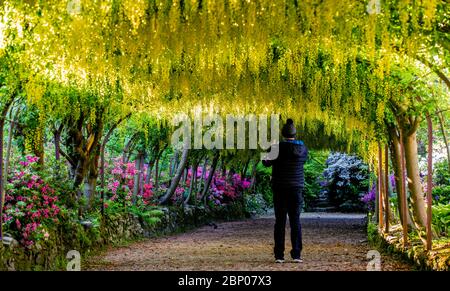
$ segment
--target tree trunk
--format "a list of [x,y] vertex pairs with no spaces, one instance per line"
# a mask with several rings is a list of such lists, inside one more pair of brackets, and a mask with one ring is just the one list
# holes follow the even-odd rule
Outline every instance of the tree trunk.
[[158,189],[159,185],[160,175],[160,168],[159,163],[161,159],[161,157],[164,152],[168,146],[168,144],[166,144],[157,154],[157,155],[155,163],[155,179],[154,188],[157,189]]
[[426,225],[426,211],[424,197],[420,177],[418,165],[418,157],[417,148],[416,131],[411,132],[407,133],[402,132],[403,141],[405,153],[405,159],[406,163],[408,187],[410,191],[411,197],[411,203],[413,210],[413,220],[419,232],[424,230]]
[[375,204],[375,209],[374,207],[375,213],[375,220],[377,224],[379,224],[380,216],[381,215],[379,209],[380,204],[378,192],[379,192],[379,179],[377,175],[376,186]]
[[241,178],[244,179],[246,175],[249,163],[250,163],[250,159],[247,159],[246,163],[245,164],[241,173]]
[[154,187],[156,191],[159,187],[159,159],[160,161],[159,155],[156,159],[155,164],[155,176]]
[[101,214],[104,215],[105,205],[105,189],[106,185],[105,178],[105,148],[102,144],[101,153],[101,157],[100,155],[101,162],[100,160],[101,166],[100,172],[101,178]]
[[171,177],[173,176],[176,168],[177,168],[178,158],[179,154],[176,150],[171,160],[169,174],[170,178]]
[[96,192],[97,181],[99,172],[99,168],[98,166],[100,155],[99,150],[100,152],[99,148],[97,148],[94,153],[92,158],[89,162],[89,164],[86,178],[85,183],[84,195],[86,199],[87,203],[85,209],[90,209],[94,200]]
[[[99,109],[97,113],[94,123],[86,125],[87,138],[83,136],[85,116],[81,115],[75,124],[70,127],[69,135],[70,137],[69,144],[71,144],[72,149],[73,161],[77,160],[77,167],[75,171],[75,176],[74,185],[78,192],[79,198],[82,194],[79,187],[85,178],[86,178],[84,193],[87,202],[86,209],[90,209],[93,200],[95,196],[97,180],[99,172],[99,163],[101,146],[100,141],[102,137],[103,129],[103,109]],[[80,207],[80,214],[84,210]]]
[[[400,131],[400,136],[401,168],[401,180],[403,193],[402,194],[404,198],[402,205],[402,207],[404,215],[403,220],[406,221],[406,213],[410,212],[409,211],[409,208],[407,204],[406,183],[406,170],[405,153],[402,135],[401,136],[401,132]],[[408,226],[405,222],[402,227],[403,247],[406,247],[408,243],[409,238],[408,235]],[[411,213],[409,217],[412,217]]]
[[143,152],[139,152],[136,158],[136,166],[135,164],[136,169],[136,173],[134,179],[134,183],[132,200],[133,204],[136,204],[138,194],[140,193],[140,187],[142,167],[142,162],[144,154]]
[[378,194],[378,226],[381,230],[384,224],[383,207],[383,194],[384,186],[383,179],[382,158],[382,150],[381,145],[382,144],[378,143]]
[[3,162],[3,143],[4,131],[3,133],[4,127],[4,122],[5,124],[4,117],[0,119],[0,161],[1,159],[0,166],[0,217],[0,241],[2,240],[3,236],[3,209],[5,193],[4,177],[6,174],[4,173]]
[[54,137],[55,155],[55,159],[56,161],[60,161],[61,149],[61,133],[64,126],[62,124],[56,129],[54,129]]
[[55,154],[55,159],[58,163],[60,160],[60,134],[56,132],[54,134],[54,138]]
[[426,117],[427,121],[428,141],[428,146],[427,169],[427,214],[426,229],[427,233],[426,246],[427,251],[432,251],[432,191],[433,185],[432,181],[433,175],[433,129],[431,117],[428,113]]
[[187,162],[185,168],[183,175],[183,179],[182,183],[185,185],[186,184],[189,170],[189,162]]
[[[81,159],[83,160],[79,160],[74,171],[74,177],[73,184],[75,189],[77,189],[81,186],[83,182],[85,177],[88,170],[87,167],[87,163],[85,159]],[[81,192],[77,193],[80,194],[81,194]]]
[[[200,162],[200,160],[199,160],[194,170],[195,172],[195,176],[193,188],[193,192],[190,194],[193,206],[194,204],[195,206],[196,202],[198,193],[198,184],[199,178],[197,176],[198,167]],[[201,180],[201,177],[200,178]]]
[[148,184],[150,183],[152,171],[152,163],[154,163],[151,159],[148,164],[146,176],[145,180],[145,184],[149,185]]
[[[3,180],[3,185],[6,185],[9,171],[10,157],[11,154],[12,140],[14,128],[17,121],[17,118],[20,110],[18,109],[14,115],[15,116],[11,118],[9,129],[7,145],[5,160],[4,165],[4,172],[2,176]],[[0,205],[4,205],[5,201],[5,190],[3,187],[2,204]],[[12,112],[13,108],[11,108],[10,115],[12,115]]]
[[89,173],[85,180],[84,189],[84,195],[86,198],[86,202],[85,209],[90,209],[93,199],[94,201],[94,197],[95,191],[97,178]]
[[0,173],[0,242],[3,238],[3,210],[5,191],[4,177],[6,174],[4,170],[3,159],[3,143],[4,131],[5,119],[10,107],[13,102],[14,98],[12,98],[5,103],[0,118]]
[[195,202],[197,194],[197,184],[198,180],[197,175],[198,167],[203,156],[202,156],[197,159],[194,162],[191,169],[192,176],[191,177],[191,182],[188,195],[185,200],[184,203],[186,205],[188,204],[190,199],[192,198],[194,205],[195,203]]
[[129,158],[129,154],[130,154],[136,138],[137,138],[138,135],[136,134],[134,134],[126,144],[123,150],[122,159],[123,163],[128,163]]
[[200,199],[200,201],[203,201],[206,205],[206,199],[208,191],[214,175],[218,162],[220,155],[218,151],[217,151],[214,156],[208,178],[203,189],[202,195]]
[[197,193],[201,192],[204,186],[205,186],[206,174],[208,158],[205,158],[205,161],[202,167],[201,181],[200,182],[198,185]]
[[139,189],[138,194],[142,196],[143,195],[143,191],[144,189],[143,185],[145,181],[144,180],[144,172],[145,156],[145,152],[144,152],[141,157],[140,161],[139,174]]
[[407,192],[403,190],[402,175],[402,155],[401,151],[400,138],[398,135],[396,128],[392,126],[389,129],[390,143],[389,143],[391,155],[391,159],[395,178],[395,186],[398,199],[397,200],[397,208],[398,206],[400,220],[403,226],[403,217],[406,217],[406,224],[412,227],[412,221],[408,210],[404,213],[402,205],[404,200],[407,205],[407,198],[402,194]]
[[189,150],[188,147],[184,147],[183,150],[181,160],[178,166],[177,171],[174,178],[171,181],[170,187],[168,188],[166,193],[160,200],[160,204],[163,205],[168,203],[175,192],[176,188],[177,187],[182,176],[188,159]]
[[253,165],[251,179],[251,181],[249,189],[254,189],[254,188],[256,184],[256,174],[257,166],[259,162],[260,161],[255,160],[254,164]]
[[53,132],[54,141],[55,153],[55,158],[56,162],[55,173],[56,177],[61,177],[60,161],[61,149],[61,133],[63,128],[63,124],[61,124],[57,129],[55,128]]
[[445,128],[445,124],[444,119],[442,115],[442,112],[437,112],[441,133],[443,137],[443,139],[446,149],[447,156],[448,170],[450,173],[450,149],[448,141],[448,139]]
[[387,144],[384,148],[384,153],[385,161],[384,159],[385,164],[384,173],[384,190],[385,198],[384,196],[385,202],[385,233],[389,233],[389,229],[390,223],[389,219],[390,217],[390,205],[389,184],[389,152]]
[[187,205],[191,196],[193,191],[195,191],[194,185],[196,180],[196,172],[197,164],[191,166],[191,172],[192,174],[190,182],[189,190],[186,197],[185,198],[183,202],[184,205]]
[[173,161],[174,159],[173,158],[173,156],[170,160],[168,172],[170,178],[172,176],[172,172],[173,164],[174,161]]

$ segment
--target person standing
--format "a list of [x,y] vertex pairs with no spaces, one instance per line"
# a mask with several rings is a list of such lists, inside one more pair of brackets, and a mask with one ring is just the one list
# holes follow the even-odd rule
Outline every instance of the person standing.
[[271,181],[273,194],[273,199],[275,215],[274,238],[275,241],[274,250],[275,259],[276,263],[284,263],[285,237],[285,228],[288,215],[291,231],[291,239],[292,249],[290,253],[294,262],[299,263],[303,262],[301,255],[302,249],[302,235],[300,219],[300,214],[303,203],[304,175],[304,165],[308,156],[308,150],[303,141],[295,139],[297,132],[292,118],[287,120],[282,129],[283,140],[279,144],[279,153],[277,158],[273,160],[263,160],[263,165],[267,167],[272,166],[272,177]]

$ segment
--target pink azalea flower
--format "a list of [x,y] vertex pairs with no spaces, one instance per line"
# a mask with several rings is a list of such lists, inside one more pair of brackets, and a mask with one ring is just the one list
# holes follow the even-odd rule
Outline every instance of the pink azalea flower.
[[25,161],[20,161],[19,164],[25,167],[29,165],[29,163]]
[[252,183],[246,180],[245,179],[242,183],[242,187],[245,189],[249,188],[251,184]]

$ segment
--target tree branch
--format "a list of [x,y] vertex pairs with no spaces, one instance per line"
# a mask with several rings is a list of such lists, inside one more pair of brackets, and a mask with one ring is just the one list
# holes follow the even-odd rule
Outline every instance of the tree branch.
[[121,122],[129,118],[132,114],[133,113],[128,113],[127,115],[122,118],[121,118],[110,128],[105,136],[101,146],[103,150],[105,148],[107,143],[113,132],[118,126]]
[[59,151],[62,156],[64,156],[74,169],[76,166],[76,165],[72,158],[60,148]]
[[442,81],[444,81],[444,82],[449,89],[450,87],[450,79],[441,71],[434,65],[429,61],[422,57],[418,56],[417,55],[416,59],[428,67],[437,74]]

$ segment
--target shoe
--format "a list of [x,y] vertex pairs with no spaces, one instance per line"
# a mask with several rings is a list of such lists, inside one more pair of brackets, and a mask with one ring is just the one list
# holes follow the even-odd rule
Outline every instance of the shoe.
[[280,263],[278,264],[284,263],[284,259],[277,259],[276,258],[275,263]]
[[293,262],[296,263],[303,263],[303,259],[299,258],[297,259],[293,259]]

